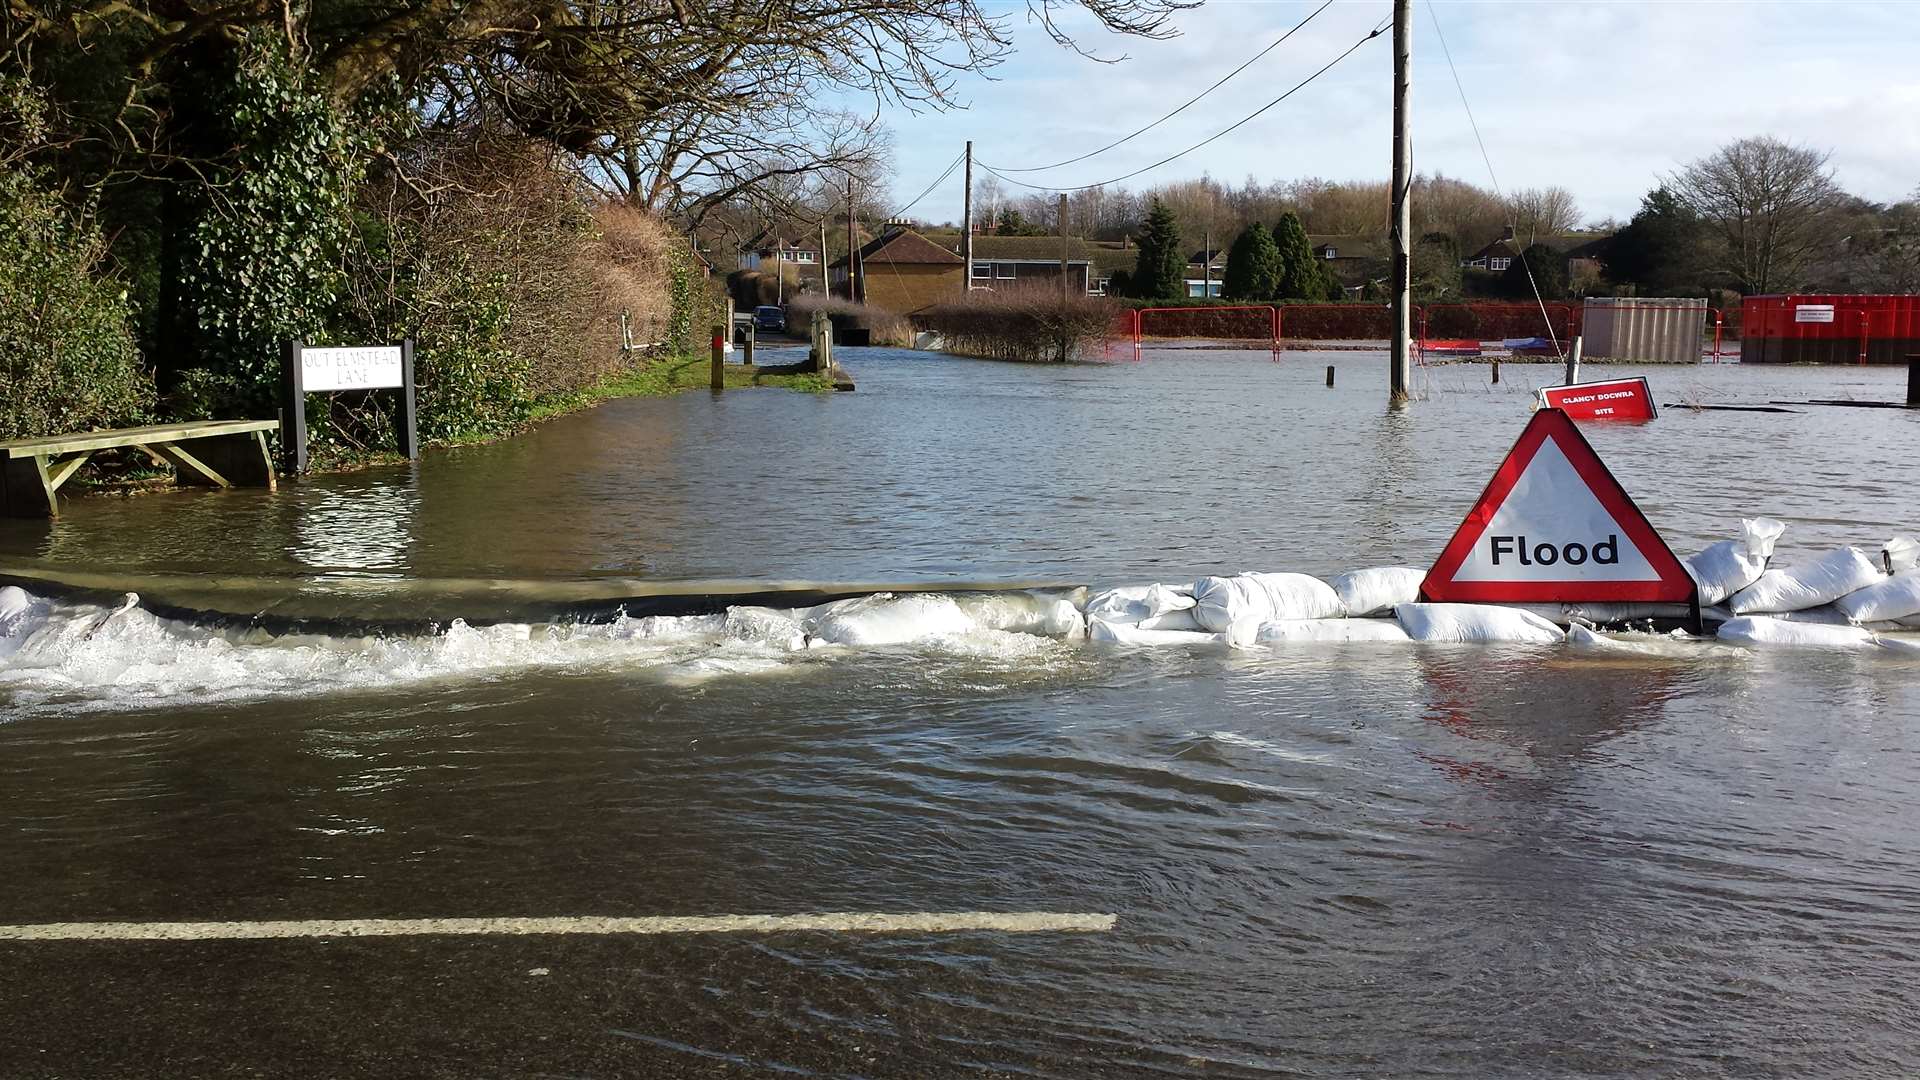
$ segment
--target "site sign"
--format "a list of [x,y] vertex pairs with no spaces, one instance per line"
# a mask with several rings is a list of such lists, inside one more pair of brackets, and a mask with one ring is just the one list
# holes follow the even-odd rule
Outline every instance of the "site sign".
[[1794,307],[1794,322],[1799,323],[1832,323],[1836,321],[1836,310],[1833,304],[1801,304]]
[[1657,418],[1657,412],[1647,380],[1643,376],[1627,379],[1549,386],[1540,389],[1539,396],[1544,407],[1562,410],[1573,420],[1613,420],[1642,421]]
[[1516,603],[1646,602],[1694,604],[1697,590],[1693,579],[1603,463],[1564,411],[1538,410],[1422,583],[1421,598],[1431,602]]

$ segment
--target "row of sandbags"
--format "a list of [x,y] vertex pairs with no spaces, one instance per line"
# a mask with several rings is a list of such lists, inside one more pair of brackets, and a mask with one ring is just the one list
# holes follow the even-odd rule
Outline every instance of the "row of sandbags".
[[[1114,589],[1092,596],[1086,607],[1088,637],[1098,641],[1145,644],[1219,641],[1234,645],[1303,641],[1550,642],[1564,638],[1563,625],[1608,624],[1688,613],[1678,605],[1572,604],[1549,607],[1419,603],[1423,570],[1388,566],[1357,571],[1325,580],[1298,573],[1255,573],[1201,578],[1190,586],[1148,585]],[[1698,585],[1707,621],[1721,623],[1720,638],[1748,645],[1886,646],[1897,649],[1920,648],[1911,642],[1882,638],[1876,633],[1920,627],[1920,543],[1901,536],[1870,553],[1847,546],[1798,566],[1772,568],[1773,549],[1786,526],[1770,518],[1743,520],[1740,537],[1715,544],[1683,562]]]
[[1557,642],[1565,635],[1555,623],[1532,610],[1488,605],[1419,603],[1417,598],[1424,571],[1398,567],[1361,570],[1325,581],[1298,573],[1249,573],[1201,578],[1189,586],[1148,585],[1113,589],[1093,596],[1087,603],[1088,636],[1095,641],[1146,645],[1218,642],[1239,646],[1293,642]]

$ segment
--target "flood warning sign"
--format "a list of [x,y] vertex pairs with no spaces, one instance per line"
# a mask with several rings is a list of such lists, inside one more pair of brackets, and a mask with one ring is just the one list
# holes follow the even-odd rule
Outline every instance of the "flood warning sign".
[[1692,578],[1562,411],[1547,408],[1537,412],[1422,584],[1422,597],[1435,602],[1551,603],[1636,601],[1690,603],[1695,593]]

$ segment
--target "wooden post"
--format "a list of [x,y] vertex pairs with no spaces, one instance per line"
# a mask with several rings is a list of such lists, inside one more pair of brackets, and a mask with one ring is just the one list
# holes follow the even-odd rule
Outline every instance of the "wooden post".
[[1491,371],[1492,373],[1491,382],[1496,385],[1500,383],[1500,362],[1498,358],[1494,358],[1491,363]]
[[1409,99],[1411,80],[1411,0],[1394,0],[1393,31],[1394,72],[1393,100],[1392,215],[1390,226],[1393,295],[1392,300],[1393,328],[1390,355],[1390,405],[1408,401],[1411,380],[1410,217],[1409,201],[1412,178]]
[[1063,192],[1058,199],[1058,227],[1061,244],[1060,272],[1061,276],[1061,296],[1064,304],[1070,293],[1068,280],[1070,245],[1068,230],[1068,196]]
[[1565,384],[1571,385],[1579,382],[1579,372],[1583,343],[1583,336],[1577,335],[1573,338],[1567,360]]
[[1920,354],[1909,354],[1908,359],[1908,380],[1906,400],[1907,406],[1911,408],[1920,407]]
[[307,469],[307,430],[304,406],[304,387],[301,357],[305,342],[297,339],[286,342],[283,348],[281,430],[282,469],[292,475],[302,475]]
[[973,256],[973,228],[971,206],[972,176],[972,141],[968,140],[965,145],[965,158],[961,255],[964,264],[961,279],[963,299],[970,297]]
[[710,380],[710,389],[717,392],[725,389],[724,354],[724,328],[716,324],[712,329]]
[[747,325],[743,359],[744,364],[750,368],[755,366],[755,350],[757,331],[757,325],[750,321]]
[[405,338],[401,343],[401,363],[402,385],[396,390],[398,407],[395,418],[396,443],[400,454],[413,461],[419,457],[417,425],[414,354],[415,344],[413,338]]
[[850,172],[846,183],[847,242],[848,248],[848,299],[856,303],[860,302],[858,251],[855,210],[853,200],[853,182]]
[[1335,385],[1335,377],[1336,369],[1334,365],[1328,365],[1326,369],[1326,386],[1332,389]]

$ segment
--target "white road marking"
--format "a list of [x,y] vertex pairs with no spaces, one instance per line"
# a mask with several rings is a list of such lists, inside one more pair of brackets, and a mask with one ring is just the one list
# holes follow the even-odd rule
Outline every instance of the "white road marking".
[[404,936],[573,935],[613,936],[718,933],[830,932],[861,933],[940,933],[964,931],[1041,932],[1099,932],[1112,930],[1118,917],[1110,913],[992,912],[921,912],[917,913],[822,913],[814,914],[620,917],[531,917],[306,920],[202,922],[77,922],[0,925],[0,941],[185,941]]

